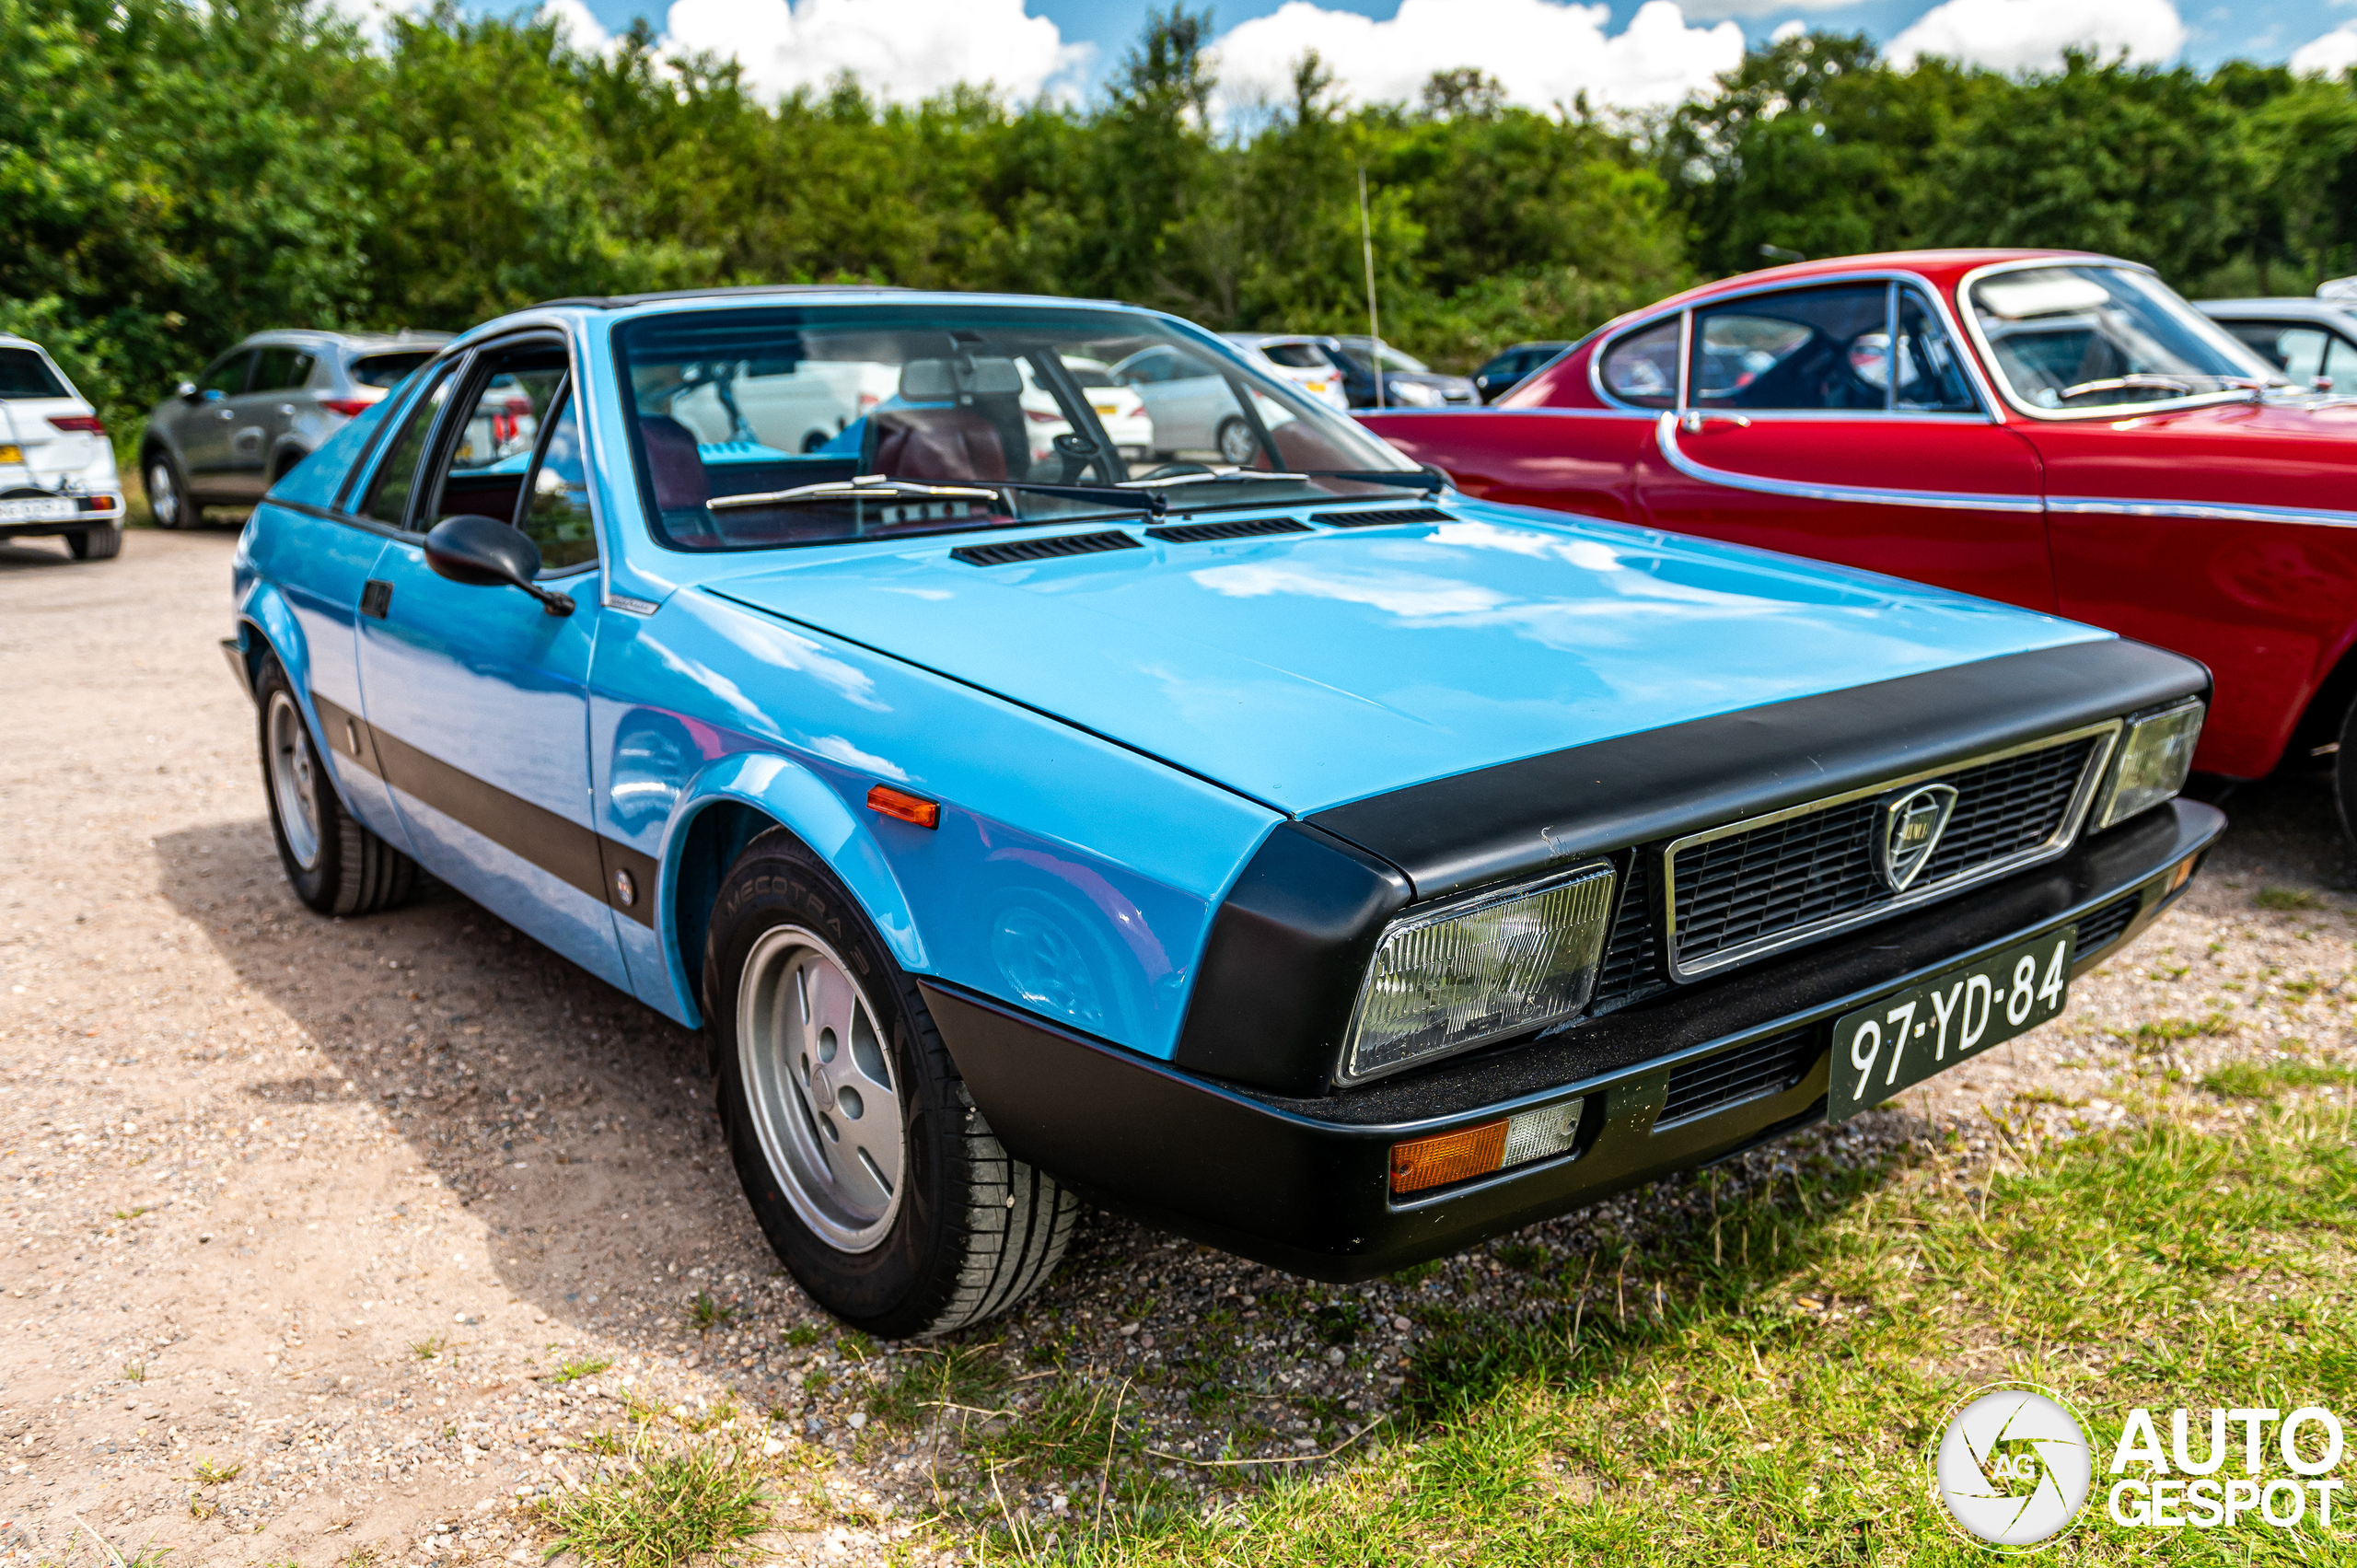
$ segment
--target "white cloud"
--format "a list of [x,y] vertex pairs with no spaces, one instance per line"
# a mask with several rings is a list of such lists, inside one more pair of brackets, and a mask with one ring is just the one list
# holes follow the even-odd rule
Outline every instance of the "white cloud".
[[2123,52],[2135,62],[2163,62],[2178,53],[2189,32],[2171,0],[1947,0],[1923,15],[1891,41],[1887,53],[1894,63],[1904,67],[1922,55],[1937,55],[2005,71],[2056,68],[2068,47],[2084,47],[2107,59]]
[[1314,49],[1345,97],[1358,101],[1413,100],[1434,70],[1476,66],[1502,83],[1511,101],[1544,109],[1585,90],[1599,105],[1636,107],[1667,104],[1712,89],[1713,76],[1738,64],[1744,50],[1740,29],[1730,20],[1708,29],[1689,27],[1676,0],[1646,0],[1620,35],[1606,35],[1609,6],[1548,0],[1405,0],[1388,21],[1322,8],[1307,0],[1290,0],[1274,13],[1242,23],[1217,41],[1216,54],[1224,99],[1233,103],[1288,100],[1294,64]]
[[2357,22],[2351,22],[2324,34],[2300,46],[2292,52],[2289,64],[2294,75],[2316,75],[2337,78],[2357,63]]
[[838,72],[852,71],[870,92],[891,100],[914,101],[960,82],[992,85],[1021,99],[1048,88],[1065,87],[1093,55],[1092,45],[1065,43],[1055,21],[1027,15],[1022,0],[678,0],[668,9],[666,43],[671,50],[715,52],[741,63],[749,84],[761,96],[780,96],[800,87],[822,89]]
[[572,47],[586,53],[595,54],[607,51],[613,41],[612,37],[582,0],[547,0],[540,13],[544,19],[552,18]]
[[1781,24],[1771,32],[1771,42],[1780,42],[1803,36],[1807,30],[1806,24],[1794,17]]

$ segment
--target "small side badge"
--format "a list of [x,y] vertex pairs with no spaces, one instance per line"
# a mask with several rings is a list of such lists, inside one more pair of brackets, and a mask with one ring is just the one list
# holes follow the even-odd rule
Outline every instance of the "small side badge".
[[633,906],[637,893],[635,879],[628,869],[619,869],[614,876],[614,889],[618,902],[625,908]]
[[1957,790],[1944,784],[1927,784],[1887,798],[1880,806],[1873,842],[1874,869],[1893,893],[1903,892],[1929,864],[1957,799]]

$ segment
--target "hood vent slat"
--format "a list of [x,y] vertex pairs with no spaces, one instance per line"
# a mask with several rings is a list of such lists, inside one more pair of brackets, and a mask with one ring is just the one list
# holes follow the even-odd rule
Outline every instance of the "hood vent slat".
[[1361,528],[1429,522],[1447,522],[1457,520],[1452,514],[1434,506],[1414,506],[1345,513],[1326,512],[1312,515],[1311,521],[1320,524],[1339,528]]
[[952,558],[969,564],[986,567],[1118,550],[1144,548],[1138,540],[1124,531],[1108,530],[1091,533],[1047,537],[1028,540],[957,547],[948,552]]
[[1311,531],[1307,525],[1290,517],[1273,517],[1172,525],[1148,528],[1144,537],[1162,542],[1187,543],[1260,536]]

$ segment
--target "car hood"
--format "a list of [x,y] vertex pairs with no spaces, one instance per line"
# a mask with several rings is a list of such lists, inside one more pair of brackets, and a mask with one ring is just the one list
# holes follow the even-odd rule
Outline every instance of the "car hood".
[[954,560],[946,540],[818,551],[705,584],[723,598],[885,652],[1082,726],[1285,811],[1300,815],[1431,779],[1703,716],[1948,666],[2108,635],[2071,622],[1887,578],[1750,550],[1504,506],[1458,504],[1457,520],[1120,550],[994,567]]

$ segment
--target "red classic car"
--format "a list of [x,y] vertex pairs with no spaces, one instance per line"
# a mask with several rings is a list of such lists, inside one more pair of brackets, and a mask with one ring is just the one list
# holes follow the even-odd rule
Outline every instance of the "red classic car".
[[[2216,692],[2195,766],[2238,779],[2343,745],[2357,691],[2357,401],[2295,385],[2135,263],[2076,251],[1938,251],[1863,256],[1780,267],[1701,286],[1609,323],[1484,411],[1369,412],[1364,423],[1474,495],[1752,544],[1913,578],[2080,620],[2198,657],[2214,671]],[[2334,759],[2344,821],[2357,824],[2357,732]]]

